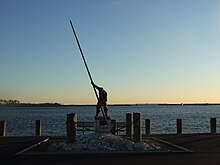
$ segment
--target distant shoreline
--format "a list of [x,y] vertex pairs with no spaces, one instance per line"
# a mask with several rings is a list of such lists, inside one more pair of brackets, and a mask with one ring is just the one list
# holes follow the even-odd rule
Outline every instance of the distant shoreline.
[[[0,107],[65,107],[82,106],[96,106],[96,104],[84,104],[86,105],[78,104],[73,104],[65,105],[57,103],[42,103],[38,104],[26,103],[23,103],[19,104],[0,104]],[[188,103],[182,104],[184,103],[176,104],[165,103],[159,104],[161,103],[155,104],[150,104],[146,103],[148,104],[110,104],[107,106],[153,106],[151,105],[160,106],[205,106],[216,105],[220,105],[220,103]]]

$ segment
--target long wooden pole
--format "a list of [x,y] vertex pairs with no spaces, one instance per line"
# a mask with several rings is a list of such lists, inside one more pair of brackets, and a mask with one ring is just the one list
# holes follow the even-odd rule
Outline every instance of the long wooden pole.
[[[70,22],[74,35],[78,46],[83,60],[85,66],[88,74],[91,82],[93,82],[93,80],[90,72],[86,61],[81,47],[76,33],[72,23],[70,19]],[[95,91],[95,87],[93,87],[95,94],[98,100],[98,95],[96,89]]]
[[[71,20],[70,21],[70,22],[72,29],[73,32],[78,46],[83,60],[85,66],[88,74],[89,76],[90,81],[93,82],[93,80],[90,72],[85,58],[81,47],[76,33]],[[96,90],[94,86],[93,85],[93,89],[95,93],[97,99],[98,101],[98,95]],[[105,119],[106,121],[106,115],[105,117],[104,112],[101,106],[101,109],[103,116]]]

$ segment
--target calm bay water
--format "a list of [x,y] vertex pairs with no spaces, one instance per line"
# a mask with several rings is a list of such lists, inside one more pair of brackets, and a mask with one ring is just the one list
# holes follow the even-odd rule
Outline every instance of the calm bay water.
[[[125,121],[126,113],[131,112],[138,112],[142,113],[142,118],[143,120],[147,118],[151,119],[152,131],[153,134],[171,133],[176,133],[176,119],[180,117],[183,121],[183,133],[205,133],[210,132],[210,118],[217,118],[217,132],[220,132],[220,105],[185,105],[181,106],[169,105],[134,105],[130,106],[109,106],[109,113],[111,118],[120,121]],[[78,121],[93,121],[95,113],[95,106],[74,106],[70,107],[14,107],[0,108],[0,120],[7,120],[7,136],[30,136],[35,135],[35,120],[42,120],[43,124],[43,135],[54,135],[59,136],[66,135],[66,114],[71,113],[77,113]],[[144,120],[143,125],[144,127]]]

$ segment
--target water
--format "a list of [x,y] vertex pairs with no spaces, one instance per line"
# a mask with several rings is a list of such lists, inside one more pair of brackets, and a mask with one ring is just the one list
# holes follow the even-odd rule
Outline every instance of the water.
[[[109,106],[109,113],[112,119],[116,119],[118,121],[125,121],[126,113],[131,112],[138,112],[142,113],[143,125],[144,127],[145,125],[143,120],[147,118],[151,119],[152,134],[161,134],[176,133],[176,119],[181,117],[183,124],[183,133],[206,133],[210,132],[210,118],[217,118],[217,132],[220,132],[219,124],[220,110],[220,105],[207,105],[203,106],[199,105],[187,105],[179,106],[171,105],[173,106],[165,105],[133,105],[131,106]],[[66,135],[66,114],[71,113],[77,113],[78,121],[93,121],[95,113],[95,106],[74,106],[70,107],[14,107],[0,108],[0,120],[6,120],[7,124],[7,136],[31,136],[35,135],[35,120],[42,120],[43,126],[42,134],[46,136],[49,135],[61,136]]]

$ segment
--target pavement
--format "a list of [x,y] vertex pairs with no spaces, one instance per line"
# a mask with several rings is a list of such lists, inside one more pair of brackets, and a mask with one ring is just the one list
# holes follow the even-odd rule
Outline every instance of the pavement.
[[142,164],[153,165],[192,165],[220,165],[220,133],[214,134],[180,134],[158,135],[151,135],[147,137],[154,137],[171,143],[185,148],[194,152],[190,153],[182,153],[140,154],[128,154],[130,155],[122,154],[104,154],[96,155],[98,154],[88,156],[82,155],[70,156],[61,156],[57,155],[43,156],[21,157],[15,156],[15,152],[16,153],[34,144],[47,138],[48,137],[0,137],[0,164],[9,164],[27,165],[38,164],[42,165],[46,164],[53,165],[71,165],[75,164],[80,165],[85,165],[89,164],[93,165],[139,165],[137,164],[144,165]]

